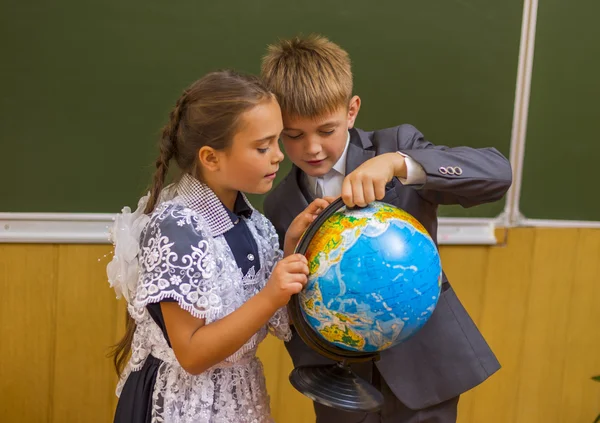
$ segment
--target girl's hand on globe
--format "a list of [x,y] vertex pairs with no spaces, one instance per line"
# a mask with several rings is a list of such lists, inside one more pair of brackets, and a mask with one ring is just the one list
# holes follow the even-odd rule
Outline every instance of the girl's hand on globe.
[[273,306],[278,309],[284,306],[288,303],[291,296],[300,292],[307,282],[307,278],[309,271],[307,259],[302,254],[293,254],[279,261],[274,268],[270,278],[261,292],[262,295],[266,295]]
[[294,252],[295,248],[303,234],[309,226],[316,218],[334,199],[333,197],[323,197],[315,200],[308,205],[308,207],[295,218],[290,225],[286,233],[283,250],[285,258]]

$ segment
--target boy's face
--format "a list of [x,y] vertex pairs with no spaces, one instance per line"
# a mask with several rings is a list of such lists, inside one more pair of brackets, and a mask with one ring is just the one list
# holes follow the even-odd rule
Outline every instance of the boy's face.
[[339,159],[345,148],[348,135],[348,129],[352,128],[360,107],[360,99],[357,95],[351,99],[348,107],[342,106],[332,113],[324,114],[315,118],[283,116],[284,129],[281,135],[282,142],[286,153],[292,162],[307,174],[314,177],[322,176],[329,172]]

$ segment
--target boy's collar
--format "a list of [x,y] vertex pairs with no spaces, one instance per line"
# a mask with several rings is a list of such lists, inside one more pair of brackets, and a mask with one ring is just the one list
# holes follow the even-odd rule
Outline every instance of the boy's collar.
[[373,144],[369,136],[372,132],[368,133],[358,128],[354,127],[354,128],[349,129],[350,137],[350,143],[355,144],[360,147],[364,149],[372,148]]
[[205,219],[213,236],[218,236],[230,230],[237,222],[240,216],[250,217],[253,211],[253,209],[245,195],[241,191],[236,199],[233,212],[226,208],[213,191],[208,186],[189,174],[185,174],[177,185],[177,191],[186,206],[198,213]]
[[373,145],[367,133],[364,131],[357,128],[353,128],[349,130],[350,136],[350,142],[348,146],[346,161],[346,174],[350,174],[352,172],[359,166],[366,161],[375,156],[376,152],[371,149]]
[[[346,171],[346,159],[349,145],[350,141],[350,131],[348,134],[345,147],[342,154],[338,160],[326,175],[324,175],[325,178],[333,172],[336,172],[344,176]],[[311,188],[312,192],[314,193],[318,178],[311,176],[305,173],[306,181]]]
[[338,160],[334,165],[332,169],[345,176],[346,174],[346,160],[351,136],[350,135],[350,131],[348,131],[348,133],[345,147],[342,154]]
[[[345,147],[340,157],[327,174],[321,177],[327,179],[328,176],[336,172],[343,176],[347,175],[346,174],[346,161],[348,149],[350,141],[350,131],[348,134]],[[316,192],[317,180],[319,178],[311,176],[307,174],[304,174],[306,178],[306,182],[310,188],[312,193]]]

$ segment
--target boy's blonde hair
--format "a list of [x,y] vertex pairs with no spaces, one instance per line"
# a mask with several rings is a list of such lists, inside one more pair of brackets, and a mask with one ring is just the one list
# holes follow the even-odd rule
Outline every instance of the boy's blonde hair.
[[282,40],[268,47],[268,52],[262,61],[261,74],[267,86],[276,96],[284,114],[302,117],[317,117],[325,113],[333,112],[342,106],[347,106],[352,95],[353,83],[349,54],[339,46],[322,36],[313,34],[305,38],[297,37],[287,40]]

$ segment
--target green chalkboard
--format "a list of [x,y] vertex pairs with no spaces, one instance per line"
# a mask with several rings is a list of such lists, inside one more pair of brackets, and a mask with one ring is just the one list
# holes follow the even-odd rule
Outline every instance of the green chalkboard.
[[[309,0],[298,2],[268,0],[222,1],[97,0],[13,1],[3,0],[0,4],[0,47],[2,51],[0,111],[2,165],[0,169],[0,211],[21,212],[116,212],[125,204],[133,205],[149,184],[159,131],[182,88],[210,70],[229,67],[257,74],[266,45],[282,37],[319,32],[346,47],[353,60],[356,91],[364,101],[357,125],[367,130],[412,122],[434,143],[450,145],[495,146],[508,156],[509,150],[522,6],[522,1],[485,2],[474,0],[450,2],[444,0],[420,1]],[[490,217],[499,214],[504,204],[500,203],[471,209],[443,208],[442,215]]]
[[600,221],[600,174],[597,169],[600,156],[600,109],[598,105],[600,98],[600,28],[597,21],[600,14],[600,3],[596,0],[574,0],[567,2],[556,0],[545,0],[539,4],[528,126],[526,142],[522,190],[520,202],[522,212],[526,218]]

